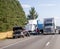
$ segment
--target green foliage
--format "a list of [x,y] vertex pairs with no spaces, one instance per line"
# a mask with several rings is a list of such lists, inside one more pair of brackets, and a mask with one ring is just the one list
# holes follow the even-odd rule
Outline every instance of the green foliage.
[[31,10],[29,12],[28,19],[35,19],[39,16],[38,15],[36,12],[34,7],[31,7]]
[[12,27],[17,25],[18,26],[24,26],[24,25],[27,20],[24,12],[22,7],[21,6],[21,5],[18,0],[0,0],[0,32],[3,31],[7,31],[12,30]]

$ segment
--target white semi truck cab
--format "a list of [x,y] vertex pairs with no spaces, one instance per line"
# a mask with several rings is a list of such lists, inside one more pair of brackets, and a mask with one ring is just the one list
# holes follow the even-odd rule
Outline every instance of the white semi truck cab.
[[27,25],[25,27],[26,30],[31,33],[36,33],[33,31],[35,31],[37,24],[37,20],[29,20]]

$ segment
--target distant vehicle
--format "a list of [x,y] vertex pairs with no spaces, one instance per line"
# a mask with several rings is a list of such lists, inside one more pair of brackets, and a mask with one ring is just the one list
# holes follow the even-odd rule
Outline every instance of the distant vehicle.
[[54,18],[48,18],[44,19],[44,34],[55,34],[55,25]]
[[59,34],[60,34],[60,26],[56,26],[56,33]]

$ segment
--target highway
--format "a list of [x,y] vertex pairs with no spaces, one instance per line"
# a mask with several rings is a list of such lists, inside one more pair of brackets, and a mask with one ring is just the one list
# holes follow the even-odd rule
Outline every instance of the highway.
[[5,41],[0,41],[0,49],[60,49],[60,35],[36,35],[38,36],[34,36],[23,38],[13,39],[3,40]]

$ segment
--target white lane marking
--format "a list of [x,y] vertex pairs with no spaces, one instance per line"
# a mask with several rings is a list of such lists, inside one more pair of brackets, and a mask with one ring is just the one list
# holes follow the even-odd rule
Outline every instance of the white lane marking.
[[[3,47],[1,48],[0,49],[2,49],[12,46],[25,41],[33,38],[29,38],[30,39],[27,39],[20,41],[14,43]],[[32,37],[34,38],[36,37]]]
[[47,46],[51,43],[49,42],[47,42],[46,45]]

